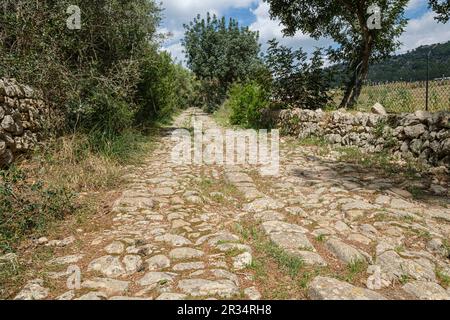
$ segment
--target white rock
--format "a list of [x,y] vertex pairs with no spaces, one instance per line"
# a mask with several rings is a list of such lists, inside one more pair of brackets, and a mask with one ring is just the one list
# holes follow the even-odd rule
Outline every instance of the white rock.
[[205,252],[196,249],[190,248],[178,248],[171,251],[170,250],[169,256],[170,258],[178,260],[187,259],[198,258],[203,256]]
[[356,287],[348,283],[337,280],[337,279],[319,276],[314,279],[310,284],[308,289],[308,293],[309,297],[313,300],[387,300],[383,296],[373,291],[363,288]]
[[150,272],[146,274],[138,281],[138,285],[145,286],[150,286],[168,282],[172,282],[176,274],[172,273],[162,272]]
[[44,281],[41,279],[36,279],[29,281],[16,297],[15,296],[14,300],[42,300],[46,298],[49,294],[49,289],[44,287]]
[[146,260],[147,265],[148,264],[150,272],[151,271],[161,270],[170,267],[170,259],[164,255],[156,255]]
[[404,290],[413,296],[421,300],[450,300],[450,296],[447,294],[446,290],[436,283],[423,281],[413,281],[415,282],[408,283],[403,286],[403,290]]
[[105,247],[105,251],[109,254],[113,254],[118,255],[123,253],[125,249],[124,245],[122,242],[118,241],[114,241],[114,242]]
[[233,281],[227,280],[217,280],[215,281],[203,279],[187,279],[179,281],[178,288],[188,295],[195,297],[201,297],[212,296],[217,295],[223,298],[230,298],[234,296],[239,294],[239,289]]
[[377,102],[376,104],[372,106],[371,111],[372,113],[380,115],[387,115],[387,113],[385,109],[381,104]]
[[233,268],[236,270],[241,270],[246,268],[251,265],[252,261],[252,256],[249,252],[245,252],[235,257],[233,257]]
[[93,279],[87,280],[82,283],[83,288],[95,289],[105,293],[109,295],[115,295],[124,293],[128,290],[129,282],[112,279],[106,278],[95,278]]

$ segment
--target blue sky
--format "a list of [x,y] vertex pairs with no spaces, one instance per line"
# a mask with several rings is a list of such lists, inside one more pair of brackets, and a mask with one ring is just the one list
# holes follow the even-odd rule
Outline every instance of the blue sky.
[[[162,33],[170,32],[173,36],[165,42],[163,47],[179,60],[185,60],[182,51],[181,40],[183,36],[183,24],[190,21],[199,13],[203,15],[209,12],[236,18],[240,23],[260,32],[260,40],[264,51],[266,41],[276,37],[282,44],[296,48],[301,47],[307,52],[311,52],[316,47],[327,47],[334,43],[329,39],[312,40],[308,35],[299,33],[292,37],[286,38],[282,36],[282,28],[277,21],[271,20],[268,11],[270,6],[262,0],[162,0],[164,11],[164,18],[161,28]],[[450,41],[450,22],[446,25],[436,22],[433,18],[435,14],[428,9],[426,0],[410,0],[405,14],[410,20],[405,32],[400,39],[403,44],[399,52],[404,52],[422,45]]]

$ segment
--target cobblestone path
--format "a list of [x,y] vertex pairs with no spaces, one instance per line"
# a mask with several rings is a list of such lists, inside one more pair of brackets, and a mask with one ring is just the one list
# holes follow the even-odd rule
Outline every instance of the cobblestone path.
[[[298,296],[283,298],[324,299],[449,299],[450,259],[450,211],[447,197],[440,203],[431,204],[414,200],[411,194],[396,182],[371,174],[370,170],[362,170],[349,164],[338,162],[333,154],[321,156],[311,152],[310,148],[294,148],[286,140],[281,143],[281,171],[278,177],[261,177],[253,167],[243,165],[234,167],[179,165],[171,163],[172,138],[168,128],[155,149],[140,167],[131,167],[126,177],[127,188],[114,203],[108,218],[96,231],[46,243],[55,248],[56,255],[47,263],[49,269],[41,272],[42,276],[28,283],[15,299],[257,299],[273,298],[273,294],[258,277],[255,262],[261,251],[246,233],[248,226],[260,233],[261,239],[276,246],[278,253],[296,257],[311,276]],[[195,109],[189,109],[177,118],[172,129],[189,127],[192,119],[201,120],[206,128],[218,127],[211,117]],[[355,279],[343,276],[354,269],[357,274]],[[283,274],[282,267],[268,271]],[[81,273],[77,287],[77,269]]]

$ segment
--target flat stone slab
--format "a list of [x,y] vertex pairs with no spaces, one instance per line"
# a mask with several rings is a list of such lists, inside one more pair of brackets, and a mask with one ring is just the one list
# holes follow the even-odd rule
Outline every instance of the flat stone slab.
[[82,253],[78,255],[72,255],[61,257],[55,258],[46,263],[49,265],[59,265],[74,264],[80,261],[83,257]]
[[88,271],[96,271],[100,272],[106,276],[114,278],[122,275],[126,273],[126,271],[118,257],[112,256],[104,256],[94,260],[90,263],[88,267]]
[[281,248],[287,250],[313,251],[315,251],[313,246],[308,239],[303,233],[270,233],[269,236],[271,240]]
[[122,260],[125,267],[126,272],[130,275],[135,273],[141,269],[143,264],[142,258],[140,256],[136,255],[127,255]]
[[69,245],[76,241],[75,237],[71,236],[61,240],[52,240],[46,243],[46,246],[60,247],[64,247]]
[[107,298],[107,297],[104,293],[100,292],[90,292],[74,300],[86,300],[91,301],[102,300],[106,300]]
[[147,300],[151,300],[153,299],[149,298],[133,297],[125,296],[115,296],[110,298],[107,300],[118,301],[136,301]]
[[238,243],[223,243],[225,244],[220,244],[215,247],[218,250],[222,252],[235,251],[233,250],[249,252],[251,253],[252,251],[251,247],[247,245]]
[[150,272],[151,271],[161,270],[170,267],[171,262],[169,258],[167,256],[163,255],[156,255],[146,260],[147,265],[148,264]]
[[275,210],[283,208],[285,206],[280,202],[278,201],[268,197],[264,197],[266,198],[261,198],[254,201],[243,206],[243,210],[247,212],[253,212],[253,213],[266,211],[269,210]]
[[295,250],[287,250],[287,252],[302,259],[305,264],[308,265],[325,266],[329,265],[327,263],[318,253],[309,251]]
[[261,220],[262,222],[273,221],[282,221],[286,219],[284,215],[282,213],[275,211],[264,211],[266,212],[255,213],[254,215],[254,219],[257,220]]
[[405,291],[410,294],[416,298],[422,300],[450,300],[450,297],[446,290],[436,283],[432,282],[420,281],[416,281],[405,284],[402,288]]
[[406,276],[416,280],[422,280],[436,282],[436,277],[433,264],[429,261],[423,258],[415,259],[408,259],[402,258],[399,254],[394,251],[387,251],[377,256],[377,263],[381,268],[382,273],[390,281],[401,278],[402,276]]
[[190,248],[176,248],[178,249],[174,249],[169,253],[169,257],[176,260],[189,259],[198,258],[203,256],[205,252],[196,249]]
[[432,210],[429,211],[431,211],[430,213],[433,218],[446,221],[446,222],[450,222],[450,210],[446,209],[440,209],[442,210],[436,209]]
[[146,274],[138,281],[138,285],[145,286],[149,286],[158,284],[164,282],[172,282],[176,274],[172,273],[160,272],[150,272]]
[[163,300],[170,301],[185,300],[187,297],[187,295],[183,294],[175,293],[164,293],[162,294],[155,299],[158,300]]
[[375,206],[369,203],[362,200],[353,200],[342,205],[342,207],[341,207],[343,211],[356,210],[370,210],[375,208]]
[[152,199],[149,197],[143,197],[127,198],[123,197],[119,199],[118,199],[113,206],[112,212],[119,212],[123,209],[129,208],[144,209],[150,209],[154,207],[154,203]]
[[196,270],[204,269],[205,268],[205,264],[202,262],[190,262],[186,263],[180,263],[173,266],[173,270],[176,271]]
[[155,240],[155,241],[160,242],[164,242],[175,247],[178,247],[192,244],[192,242],[186,238],[178,235],[168,234],[164,234],[166,235],[156,237]]
[[186,294],[194,297],[219,296],[223,298],[230,298],[238,294],[239,294],[239,289],[233,281],[227,279],[225,280],[218,280],[194,279],[187,279],[179,281],[178,288]]
[[172,188],[168,187],[163,187],[161,188],[157,188],[152,190],[152,194],[154,194],[156,196],[169,196],[175,193],[175,192]]
[[105,251],[109,254],[119,255],[123,253],[125,249],[125,247],[123,243],[119,241],[115,241],[105,247]]
[[366,257],[357,249],[337,239],[331,238],[326,243],[326,248],[335,256],[342,262],[347,264],[354,263],[360,261],[367,261]]
[[259,291],[256,287],[249,287],[244,290],[244,294],[248,297],[248,299],[253,301],[260,300],[262,296],[261,295]]
[[287,223],[282,221],[267,221],[262,224],[262,226],[264,230],[267,234],[274,233],[300,233],[304,234],[308,233],[308,230],[298,225],[294,224]]
[[348,283],[337,280],[337,279],[319,276],[314,279],[310,284],[308,289],[308,293],[309,297],[313,300],[386,300],[385,297],[378,293],[364,288],[356,287]]
[[249,252],[245,252],[235,257],[233,257],[233,268],[236,270],[242,270],[246,268],[251,265],[252,261],[252,256]]
[[14,299],[15,300],[42,300],[46,298],[49,294],[49,289],[44,287],[44,281],[41,279],[35,279],[30,281],[29,281]]
[[103,292],[109,295],[113,295],[122,294],[127,291],[129,286],[129,282],[106,278],[95,278],[88,280],[84,281],[81,286],[84,288],[95,289],[99,291]]

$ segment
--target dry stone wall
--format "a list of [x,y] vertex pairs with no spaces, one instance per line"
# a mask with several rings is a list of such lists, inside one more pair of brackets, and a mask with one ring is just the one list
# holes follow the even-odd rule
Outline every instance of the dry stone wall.
[[354,113],[342,110],[330,112],[297,109],[279,111],[274,114],[276,126],[284,133],[302,138],[312,136],[324,137],[333,144],[344,146],[357,146],[369,152],[379,152],[387,149],[396,156],[403,159],[418,158],[431,165],[450,167],[450,112],[442,112],[432,113],[420,111],[408,114],[390,114]]
[[4,167],[9,165],[21,154],[31,150],[43,139],[45,129],[48,125],[50,121],[50,107],[42,100],[42,94],[28,86],[20,84],[14,79],[0,79],[0,167]]

